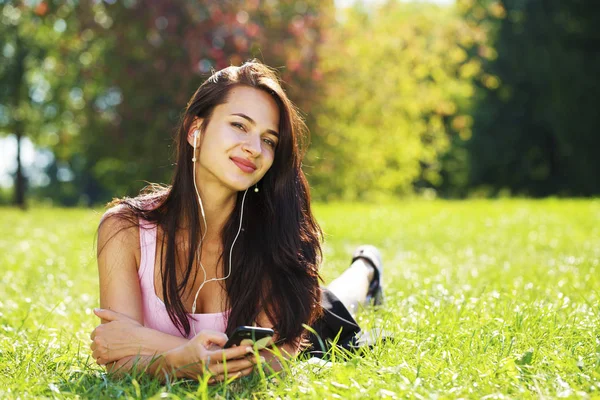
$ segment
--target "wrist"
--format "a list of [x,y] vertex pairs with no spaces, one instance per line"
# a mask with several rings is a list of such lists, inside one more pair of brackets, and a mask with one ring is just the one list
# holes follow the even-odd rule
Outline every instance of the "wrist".
[[170,350],[163,354],[163,367],[166,373],[170,374],[176,377],[182,377],[181,368],[182,363],[181,362],[181,355],[179,347],[174,349]]
[[132,341],[134,348],[135,354],[149,356],[157,354],[157,351],[150,348],[147,344],[151,342],[151,337],[149,337],[149,329],[141,325],[133,330]]
[[196,363],[190,359],[190,350],[188,347],[187,343],[186,343],[163,353],[163,363],[165,371],[175,377],[180,378],[190,378],[195,379],[198,375],[198,369],[195,367]]

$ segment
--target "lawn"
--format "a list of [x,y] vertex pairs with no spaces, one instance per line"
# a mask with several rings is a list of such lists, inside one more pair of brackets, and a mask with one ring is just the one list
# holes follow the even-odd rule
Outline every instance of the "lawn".
[[98,321],[90,310],[98,304],[97,275],[93,247],[100,211],[77,209],[34,209],[27,212],[0,208],[0,266],[3,276],[0,286],[0,398],[51,397],[185,397],[348,398],[600,398],[600,200],[537,200],[399,202],[380,205],[348,204],[317,205],[314,210],[326,234],[323,277],[327,283],[347,266],[353,248],[360,243],[371,243],[380,247],[384,256],[386,305],[382,310],[362,309],[358,319],[363,328],[383,328],[394,335],[396,341],[383,343],[362,356],[335,354],[333,362],[325,365],[291,362],[287,376],[269,380],[259,375],[230,384],[211,387],[191,381],[178,381],[163,385],[144,376],[134,376],[118,380],[110,378],[91,360],[88,335]]

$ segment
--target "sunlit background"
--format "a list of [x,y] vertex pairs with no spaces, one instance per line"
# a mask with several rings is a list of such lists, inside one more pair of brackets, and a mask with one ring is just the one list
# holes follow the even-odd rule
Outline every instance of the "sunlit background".
[[[23,166],[27,172],[29,183],[34,186],[38,186],[46,184],[49,180],[44,170],[52,161],[53,157],[51,152],[38,149],[36,154],[36,145],[27,137],[22,139],[21,148],[21,161]],[[16,138],[13,134],[9,134],[5,137],[0,137],[0,187],[9,188],[13,187],[14,175],[17,165],[16,159],[17,151],[17,143]],[[341,14],[345,8],[351,7],[357,2],[350,0],[335,0],[334,4]],[[421,0],[421,2],[426,2],[444,5],[449,5],[454,4],[455,0]],[[364,4],[373,8],[378,7],[384,2],[380,0],[365,0]],[[65,180],[69,179],[71,175],[66,169],[62,169],[60,173],[64,175],[61,179]]]
[[[598,194],[600,164],[593,151],[598,142],[597,127],[600,62],[591,43],[596,39],[594,2],[526,1],[507,0],[367,1],[179,1],[162,4],[131,0],[76,2],[30,0],[1,2],[0,55],[0,203],[38,203],[93,206],[116,196],[136,193],[146,181],[169,182],[172,163],[169,137],[188,98],[211,71],[255,57],[279,69],[290,95],[303,111],[312,134],[312,144],[304,164],[315,198],[322,200],[365,200],[412,195],[454,198],[474,196],[592,196]],[[17,136],[20,140],[21,174],[17,170]]]
[[[214,398],[543,398],[596,398],[600,392],[600,352],[598,331],[600,247],[600,199],[562,199],[600,194],[599,122],[600,74],[600,7],[597,0],[459,0],[453,1],[243,0],[0,0],[0,272],[0,398]],[[172,133],[188,100],[212,71],[256,57],[280,72],[286,91],[303,112],[313,139],[303,164],[315,200],[312,209],[325,234],[320,272],[325,285],[345,270],[357,245],[370,243],[382,250],[385,306],[358,310],[357,321],[363,330],[384,329],[394,337],[359,355],[332,354],[332,364],[293,363],[290,375],[277,381],[259,379],[208,388],[185,381],[168,382],[130,377],[117,381],[95,364],[88,348],[92,329],[100,322],[91,312],[99,303],[95,242],[103,205],[111,198],[135,194],[149,182],[169,183],[172,171]]]

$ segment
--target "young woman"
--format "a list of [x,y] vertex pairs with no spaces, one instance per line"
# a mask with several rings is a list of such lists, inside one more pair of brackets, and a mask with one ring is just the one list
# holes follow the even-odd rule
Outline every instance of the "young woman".
[[301,167],[306,129],[296,109],[287,97],[273,71],[258,62],[249,62],[239,67],[229,67],[215,73],[196,91],[185,110],[176,136],[177,162],[172,185],[168,187],[153,187],[137,197],[115,200],[101,221],[98,233],[98,259],[101,308],[94,311],[103,321],[91,334],[93,356],[99,364],[106,364],[119,372],[137,368],[158,376],[197,377],[209,372],[211,382],[250,374],[257,363],[266,363],[278,370],[279,364],[272,351],[262,350],[258,359],[249,346],[223,347],[228,337],[238,326],[251,325],[273,328],[275,344],[285,357],[293,356],[301,349],[307,336],[303,324],[313,325],[320,336],[336,335],[340,327],[351,337],[359,330],[348,311],[369,297],[381,298],[381,262],[377,250],[371,246],[360,247],[354,256],[352,266],[321,295],[318,270],[321,259],[321,231],[311,212],[309,188]]

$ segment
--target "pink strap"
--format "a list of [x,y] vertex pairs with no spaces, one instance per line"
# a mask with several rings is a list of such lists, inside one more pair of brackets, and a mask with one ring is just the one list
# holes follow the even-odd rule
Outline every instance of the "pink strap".
[[[153,278],[155,259],[156,246],[157,226],[149,223],[147,221],[140,219],[140,260],[140,264],[138,274],[144,281],[148,281],[149,278]],[[150,272],[153,275],[149,275]]]

